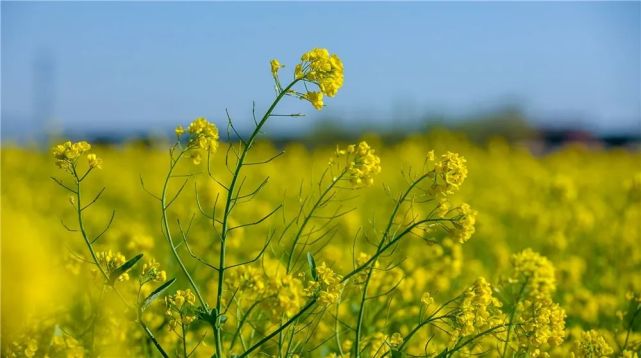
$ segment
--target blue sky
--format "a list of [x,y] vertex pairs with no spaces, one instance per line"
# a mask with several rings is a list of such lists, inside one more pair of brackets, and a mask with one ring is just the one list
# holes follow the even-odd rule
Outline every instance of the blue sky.
[[345,86],[335,98],[326,101],[327,108],[319,114],[307,103],[291,98],[280,109],[279,113],[306,112],[307,118],[277,118],[268,129],[275,131],[303,130],[325,117],[342,118],[345,125],[413,125],[425,114],[461,117],[494,110],[506,105],[518,106],[537,122],[579,125],[598,131],[628,131],[641,129],[641,2],[598,2],[360,3],[331,2],[327,3],[115,2],[2,2],[2,124],[4,138],[33,133],[44,126],[81,131],[140,131],[161,132],[201,115],[223,124],[226,107],[239,124],[248,123],[253,99],[260,111],[268,105],[274,93],[268,63],[274,56],[290,66],[283,71],[291,71],[301,53],[313,47],[326,47],[340,56],[345,64]]

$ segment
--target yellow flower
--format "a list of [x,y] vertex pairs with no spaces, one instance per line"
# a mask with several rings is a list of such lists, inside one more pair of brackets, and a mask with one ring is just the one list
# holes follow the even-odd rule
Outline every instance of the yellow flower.
[[191,324],[196,319],[195,310],[196,297],[190,289],[178,290],[174,295],[166,296],[165,299],[166,310],[165,314],[169,320],[169,328],[174,331],[178,332],[177,328]]
[[389,343],[392,348],[396,348],[400,346],[403,342],[404,341],[403,336],[398,332],[396,332],[392,334],[392,335],[389,339]]
[[527,249],[512,256],[512,264],[514,268],[514,274],[512,278],[514,281],[524,285],[527,290],[526,293],[533,296],[545,295],[553,293],[556,289],[555,269],[551,262],[546,258],[535,252],[530,249]]
[[614,353],[614,351],[610,345],[606,341],[604,337],[595,330],[591,330],[586,332],[582,332],[579,341],[577,342],[575,350],[580,356],[587,357],[604,357],[610,355]]
[[189,132],[189,136],[187,140],[187,150],[191,150],[190,156],[193,163],[198,166],[202,161],[202,156],[199,150],[204,150],[212,154],[216,152],[218,148],[219,132],[215,124],[208,122],[204,117],[199,117],[190,123],[186,131],[182,126],[176,127],[175,132],[178,139],[187,131]]
[[[105,252],[98,252],[97,255],[98,263],[105,269],[108,274],[112,274],[115,270],[126,262],[125,256],[118,252],[114,253],[110,250]],[[122,273],[118,278],[119,281],[125,281],[129,280],[129,273]]]
[[272,59],[270,62],[271,70],[272,74],[274,77],[277,76],[279,69],[283,67],[277,59]]
[[374,176],[379,174],[382,169],[380,162],[380,158],[375,154],[375,150],[370,147],[365,141],[361,141],[358,145],[350,145],[344,150],[337,148],[336,155],[339,156],[345,156],[348,158],[349,162],[347,166],[347,174],[352,184],[357,186],[364,185],[372,185],[374,181]]
[[459,213],[460,217],[456,220],[452,222],[454,228],[453,233],[454,238],[457,239],[459,243],[464,243],[469,240],[475,231],[475,227],[477,212],[470,207],[467,203],[463,203],[460,207],[456,209]]
[[153,259],[144,265],[140,275],[140,280],[141,284],[143,284],[151,281],[162,282],[166,281],[166,273],[164,270],[160,270],[160,264]]
[[[55,145],[52,149],[52,153],[58,167],[67,171],[71,171],[72,166],[81,155],[87,152],[91,149],[91,145],[88,142],[84,141],[74,143],[67,141],[62,144]],[[90,163],[91,166],[91,160]]]
[[337,274],[332,270],[324,262],[315,268],[318,276],[318,280],[309,282],[309,286],[305,289],[305,293],[309,296],[314,296],[318,297],[318,302],[322,305],[331,305],[339,300],[343,286],[341,282],[342,276]]
[[102,169],[102,159],[101,159],[96,156],[97,155],[92,153],[87,155],[87,160],[89,164],[89,167],[92,168]]
[[302,66],[301,64],[297,64],[295,67],[295,78],[298,79],[302,79],[304,75],[302,70]]
[[188,128],[190,136],[188,145],[194,147],[207,150],[213,153],[217,151],[218,145],[219,133],[217,128],[214,123],[208,122],[204,117],[199,117],[190,124]]
[[424,292],[421,298],[421,302],[425,307],[426,308],[433,304],[435,301],[433,297],[429,292]]
[[185,132],[184,126],[180,125],[176,127],[175,132],[175,133],[177,137],[181,137]]
[[324,105],[323,98],[323,93],[319,92],[308,92],[304,95],[304,99],[308,100],[315,108],[315,109],[320,110],[322,109]]
[[497,298],[493,297],[491,285],[481,276],[464,294],[459,307],[459,312],[456,318],[456,322],[459,327],[460,333],[463,337],[495,326],[500,323],[503,318],[501,311],[499,309],[501,305]]
[[318,85],[322,93],[330,97],[334,97],[343,84],[343,64],[336,54],[330,54],[328,50],[323,48],[316,48],[307,52],[301,56],[301,62],[295,70],[295,74],[296,78],[301,78],[306,81],[314,83]]
[[[448,152],[441,156],[441,160],[436,163],[433,170],[432,175],[434,179],[432,183],[431,190],[433,194],[442,195],[451,195],[460,188],[467,176],[468,172],[465,158],[456,153]],[[435,156],[431,151],[428,155],[428,161]]]

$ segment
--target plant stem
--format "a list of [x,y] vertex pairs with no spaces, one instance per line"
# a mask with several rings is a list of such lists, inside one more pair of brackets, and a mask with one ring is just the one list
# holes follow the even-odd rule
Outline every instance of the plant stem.
[[[362,266],[369,267],[366,279],[364,285],[358,314],[354,345],[355,358],[360,358],[360,340],[365,306],[366,302],[367,290],[378,258],[386,241],[399,209],[407,197],[419,182],[428,177],[428,174],[424,174],[417,179],[409,186],[396,203],[394,208],[391,214],[387,225],[380,241],[375,254]],[[391,240],[388,246],[394,242],[398,240]],[[411,228],[416,227],[413,225],[408,226]],[[347,275],[344,280],[348,277]]]
[[182,338],[183,354],[185,358],[189,357],[188,356],[187,353],[187,345],[186,340],[185,325],[183,321],[182,323],[183,318],[181,312],[181,322],[182,334]]
[[505,327],[505,325],[500,325],[488,329],[475,335],[476,336],[471,337],[460,345],[458,344],[451,350],[448,351],[447,349],[435,357],[441,358],[439,357],[446,357],[456,352],[475,340],[493,332],[494,331],[500,328]]
[[[76,208],[79,226],[83,238],[95,264],[98,268],[105,279],[106,282],[109,282],[109,275],[100,264],[96,254],[86,232],[82,215],[81,194],[81,181],[86,177],[87,173],[80,179],[78,175],[75,166],[72,166],[72,173],[76,182]],[[154,345],[163,357],[168,358],[167,354],[158,342],[147,326],[139,319],[138,321],[143,329]],[[120,296],[124,303],[127,304],[121,296]],[[112,287],[115,291],[115,287]],[[103,294],[104,292],[104,286],[103,288]],[[92,344],[93,346],[93,339]]]
[[194,290],[198,298],[201,305],[206,309],[207,305],[201,294],[199,289],[183,262],[178,253],[174,244],[169,225],[167,211],[167,195],[168,185],[172,174],[179,160],[185,152],[183,149],[178,155],[174,161],[173,154],[170,158],[171,163],[163,185],[161,196],[162,224],[165,236],[169,245],[171,253]]
[[157,340],[151,331],[142,320],[143,319],[139,319],[139,323],[156,348],[159,352],[164,358],[168,358],[169,357]]
[[96,254],[86,232],[82,215],[81,194],[81,180],[78,176],[75,166],[72,166],[73,173],[76,183],[76,205],[77,217],[80,230],[81,234],[96,266],[97,266],[107,282],[109,281],[109,275],[100,264]]
[[529,278],[521,285],[521,287],[517,297],[513,305],[513,309],[510,316],[508,323],[508,328],[507,332],[506,339],[503,349],[502,356],[504,358],[506,354],[509,345],[512,328],[513,321],[516,315],[518,304],[521,299]]
[[308,310],[314,306],[316,302],[316,298],[313,298],[296,314],[286,322],[267,336],[263,337],[260,341],[253,345],[237,358],[242,358],[248,356],[252,352],[278,334],[291,324],[293,323],[300,317]]
[[347,170],[343,170],[337,178],[333,178],[330,184],[321,194],[308,213],[305,217],[300,227],[295,236],[291,247],[288,261],[287,266],[287,273],[291,272],[293,261],[295,254],[295,249],[298,242],[305,228],[313,214],[317,210],[319,206],[323,201],[325,197],[331,190],[340,180],[345,174]]
[[630,335],[633,325],[634,322],[636,318],[641,312],[641,306],[637,305],[637,308],[630,321],[628,325],[628,326],[624,343],[623,348],[622,346],[621,351],[625,350],[628,344]]
[[218,279],[216,310],[217,317],[215,317],[214,331],[216,342],[216,354],[217,358],[223,358],[221,330],[218,316],[222,311],[222,299],[224,288],[225,258],[226,258],[226,240],[228,232],[228,225],[229,219],[232,209],[232,203],[237,182],[247,154],[254,142],[261,129],[268,119],[278,103],[299,80],[295,79],[283,90],[278,95],[259,122],[247,141],[243,144],[243,148],[235,168],[228,190],[222,222],[220,251],[219,256]]

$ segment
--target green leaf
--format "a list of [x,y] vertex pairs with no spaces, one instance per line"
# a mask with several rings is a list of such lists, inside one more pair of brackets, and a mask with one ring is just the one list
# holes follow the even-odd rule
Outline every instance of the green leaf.
[[318,276],[316,268],[316,264],[314,259],[311,253],[309,251],[307,254],[308,265],[309,263],[311,275],[314,280],[314,281],[318,281]]
[[173,278],[164,283],[155,290],[149,295],[144,300],[141,305],[141,310],[145,311],[144,310],[157,298],[177,280]]
[[112,285],[116,280],[119,277],[125,273],[135,265],[143,256],[143,254],[138,254],[111,272],[110,277],[110,281]]

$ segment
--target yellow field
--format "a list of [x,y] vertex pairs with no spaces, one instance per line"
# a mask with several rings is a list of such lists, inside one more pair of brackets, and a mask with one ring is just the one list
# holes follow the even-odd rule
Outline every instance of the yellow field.
[[281,99],[291,95],[321,110],[326,96],[333,97],[343,84],[342,61],[324,49],[313,49],[302,56],[289,85],[282,87],[279,76],[282,66],[275,59],[270,63],[277,94],[272,106],[256,121],[253,133],[238,142],[219,142],[218,128],[202,117],[177,130],[174,141],[101,147],[83,141],[55,143],[50,152],[5,146],[2,150],[2,355],[9,357],[263,357],[443,357],[479,355],[498,357],[638,357],[641,346],[641,155],[638,150],[585,148],[577,145],[534,156],[525,148],[496,139],[481,147],[454,133],[434,132],[387,144],[372,135],[358,142],[311,148],[296,142],[279,149],[259,137],[265,122],[301,120],[269,115]]
[[[624,342],[627,322],[619,317],[628,309],[627,293],[641,290],[641,263],[639,153],[620,150],[592,150],[573,146],[539,158],[497,139],[486,147],[477,147],[451,134],[439,133],[428,136],[418,136],[393,145],[383,145],[373,138],[368,141],[380,156],[383,170],[370,188],[337,190],[332,202],[317,215],[327,217],[337,212],[347,212],[328,224],[326,218],[312,218],[308,228],[317,243],[303,250],[314,252],[315,262],[324,261],[338,273],[350,272],[359,253],[375,251],[366,241],[376,242],[394,204],[394,199],[407,185],[407,178],[421,168],[429,150],[458,152],[467,159],[469,174],[453,202],[466,201],[478,212],[475,234],[463,246],[443,236],[419,233],[404,240],[390,257],[381,260],[381,266],[394,265],[389,271],[376,272],[370,294],[387,293],[370,303],[365,313],[364,337],[373,340],[397,332],[406,335],[418,318],[421,296],[428,291],[439,304],[457,295],[481,275],[498,288],[511,273],[511,255],[529,247],[549,259],[556,269],[556,291],[553,298],[566,311],[568,335],[564,344],[552,351],[562,356],[573,349],[581,330],[597,329],[614,351]],[[114,295],[106,292],[101,301],[91,302],[100,290],[100,282],[89,278],[93,265],[81,261],[88,256],[79,232],[68,232],[59,220],[74,228],[74,211],[65,192],[48,177],[61,175],[48,153],[16,148],[2,149],[2,307],[3,349],[9,349],[7,339],[16,340],[24,330],[44,348],[55,327],[83,342],[82,330],[90,324],[92,303],[109,308],[95,334],[97,349],[144,351],[143,334],[130,321]],[[150,192],[159,193],[168,164],[167,150],[132,145],[96,149],[104,161],[104,169],[91,174],[84,192],[96,194],[103,186],[107,188],[100,200],[85,213],[87,230],[97,234],[108,221],[113,208],[116,212],[112,228],[96,243],[97,251],[117,250],[129,258],[140,252],[159,261],[169,277],[179,277],[172,290],[189,287],[172,260],[161,230],[160,203],[142,189],[140,176]],[[236,225],[255,221],[283,202],[284,207],[262,224],[233,231],[228,244],[228,263],[254,257],[269,236],[274,235],[262,265],[258,262],[250,267],[275,275],[277,259],[284,266],[293,235],[292,228],[280,238],[285,223],[295,217],[303,199],[318,197],[317,185],[334,148],[307,149],[298,143],[285,146],[284,154],[266,165],[247,167],[245,188],[254,188],[269,176],[267,187],[251,202],[239,206],[230,221]],[[202,172],[190,179],[183,192],[170,211],[172,228],[178,233],[176,219],[184,226],[194,217],[189,247],[215,266],[218,260],[217,238],[211,233],[210,221],[199,212],[194,194],[197,189],[203,210],[210,211],[217,195],[224,196],[224,191],[206,175],[206,167],[185,163],[179,173]],[[200,283],[207,301],[214,303],[217,273],[193,260],[183,246],[178,250]],[[335,308],[329,308],[313,331],[305,329],[295,337],[311,336],[300,348],[312,349],[333,333]],[[165,325],[162,299],[147,320],[157,336],[170,346],[178,344],[175,336]],[[204,341],[195,352],[205,357],[212,354],[211,332],[202,323],[189,330],[192,349],[204,334]],[[342,342],[352,340],[356,315],[347,304],[340,307]],[[259,143],[251,159],[267,159],[279,152],[267,143]],[[211,166],[216,174],[228,178],[224,163],[225,148],[220,148]],[[411,351],[420,354],[432,329],[425,329],[412,339]],[[314,351],[326,355],[337,350],[335,340],[330,340]],[[296,262],[294,273],[309,271],[304,254]],[[427,351],[440,349],[449,342],[439,335]],[[637,331],[629,340],[628,348],[638,347],[640,335]],[[117,284],[124,292],[135,288],[131,280]],[[236,313],[230,311],[228,325],[233,328]],[[357,295],[357,289],[346,287],[344,295]],[[218,199],[218,211],[222,210],[222,199]],[[246,340],[251,341],[249,327]],[[273,342],[265,350],[273,350]]]

